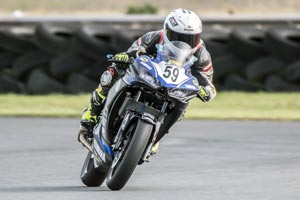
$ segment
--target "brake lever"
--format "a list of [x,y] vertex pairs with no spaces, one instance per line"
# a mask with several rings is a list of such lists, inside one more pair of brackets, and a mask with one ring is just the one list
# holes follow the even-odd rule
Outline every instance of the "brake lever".
[[140,57],[140,53],[146,53],[146,51],[145,47],[141,46],[139,46],[137,51],[136,54],[136,58],[139,58]]

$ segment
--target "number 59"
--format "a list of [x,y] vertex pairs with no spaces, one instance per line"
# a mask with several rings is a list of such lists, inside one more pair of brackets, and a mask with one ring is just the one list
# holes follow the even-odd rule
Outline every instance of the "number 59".
[[166,66],[165,70],[164,71],[163,77],[167,78],[171,77],[171,80],[174,82],[176,82],[177,79],[179,74],[179,70],[178,68],[174,68],[171,66]]

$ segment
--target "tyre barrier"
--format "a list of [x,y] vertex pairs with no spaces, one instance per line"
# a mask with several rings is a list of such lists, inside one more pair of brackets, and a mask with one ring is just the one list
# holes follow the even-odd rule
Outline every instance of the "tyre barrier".
[[32,50],[34,51],[29,51],[25,53],[16,59],[12,65],[12,74],[18,79],[23,81],[27,79],[29,73],[34,70],[34,69],[43,67],[44,66],[51,60],[51,56],[44,52],[40,50]]
[[276,58],[270,57],[264,57],[259,59],[258,59],[248,65],[246,69],[246,78],[251,81],[264,81],[264,80],[268,75],[273,74],[280,73],[284,67],[284,63]]
[[40,94],[59,93],[70,93],[70,90],[65,85],[58,81],[48,76],[44,71],[40,70],[34,70],[29,77],[27,83],[26,82],[27,89],[29,94]]
[[234,54],[242,60],[250,62],[258,58],[265,56],[265,51],[263,47],[262,41],[263,41],[265,35],[265,31],[261,30],[246,28],[243,29],[235,30],[230,34],[229,43],[229,49],[231,49]]
[[[0,93],[19,93],[34,94],[91,92],[98,84],[100,75],[107,68],[106,55],[124,51],[140,36],[149,30],[122,28],[109,25],[99,25],[83,24],[78,27],[71,27],[48,23],[35,26],[29,31],[22,32],[9,28],[0,31]],[[278,92],[291,91],[300,91],[300,29],[284,28],[260,29],[245,27],[240,28],[207,30],[202,37],[213,60],[214,72],[214,81],[220,90],[255,91],[274,91]]]
[[41,24],[36,27],[36,28],[33,40],[34,44],[40,49],[50,54],[61,54],[67,51],[71,48],[71,39],[73,36],[74,31],[72,29],[62,26],[53,25],[47,24]]

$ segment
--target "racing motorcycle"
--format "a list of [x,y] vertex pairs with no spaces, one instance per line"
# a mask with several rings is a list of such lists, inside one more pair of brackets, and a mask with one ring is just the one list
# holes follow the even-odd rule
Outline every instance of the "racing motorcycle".
[[197,95],[199,91],[199,87],[197,79],[191,75],[190,68],[197,59],[193,54],[193,51],[190,46],[183,42],[176,41],[156,45],[157,51],[156,56],[139,55],[140,51],[137,52],[136,59],[132,58],[132,61],[123,77],[116,81],[110,90],[104,107],[98,123],[93,129],[93,139],[87,139],[83,136],[80,136],[80,141],[89,151],[81,171],[81,179],[84,184],[88,186],[99,186],[106,180],[107,187],[113,190],[119,190],[123,188],[137,166],[148,161],[151,154],[151,147],[154,145],[157,135],[166,115],[176,104],[176,102],[182,102],[186,103]]

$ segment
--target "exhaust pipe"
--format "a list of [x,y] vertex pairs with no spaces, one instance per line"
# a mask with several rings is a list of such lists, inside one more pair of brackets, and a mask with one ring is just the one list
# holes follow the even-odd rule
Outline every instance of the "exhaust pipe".
[[91,145],[82,134],[80,134],[79,139],[79,140],[86,149],[91,152],[94,156],[94,157],[99,165],[100,165],[100,163],[104,162],[102,161],[101,160],[97,154],[94,154],[93,150]]
[[85,148],[86,148],[92,153],[93,153],[92,146],[91,145],[82,134],[80,134],[79,139],[79,140]]

